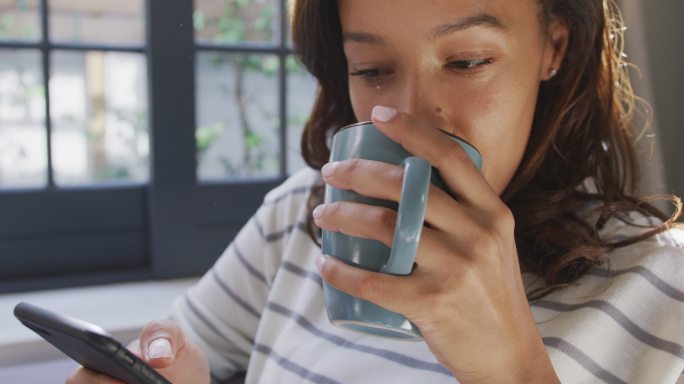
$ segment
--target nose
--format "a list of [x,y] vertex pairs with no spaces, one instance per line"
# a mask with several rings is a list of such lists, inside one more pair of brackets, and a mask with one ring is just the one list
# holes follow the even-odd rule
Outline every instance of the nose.
[[404,79],[394,95],[397,98],[393,101],[397,108],[427,121],[437,128],[448,129],[448,119],[446,119],[438,94],[439,84],[437,84],[427,76],[423,76],[417,74]]

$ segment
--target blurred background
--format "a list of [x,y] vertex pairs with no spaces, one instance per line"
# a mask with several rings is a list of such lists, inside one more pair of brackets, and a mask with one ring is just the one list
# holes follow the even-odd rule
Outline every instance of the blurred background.
[[[145,0],[94,1],[84,0],[0,0],[0,293],[108,282],[186,276],[204,272],[260,203],[264,193],[303,165],[299,152],[299,137],[314,97],[315,83],[292,55],[286,0],[175,0],[173,6]],[[683,193],[684,181],[677,166],[684,163],[679,147],[684,141],[682,102],[684,51],[681,44],[684,3],[674,0],[647,3],[634,0],[621,2],[627,27],[626,58],[638,66],[631,70],[635,89],[652,106],[637,118],[639,127],[649,122],[651,131],[639,131],[644,166],[641,193]]]
[[205,271],[259,204],[265,192],[304,165],[299,154],[299,137],[313,100],[316,84],[291,54],[287,2],[276,0],[186,0],[160,3],[141,0],[96,1],[82,0],[0,0],[0,266],[0,292],[17,291],[126,280],[187,276]]
[[[299,152],[299,134],[313,102],[316,84],[291,54],[287,0],[0,0],[0,299],[16,293],[131,281],[160,281],[198,275],[207,270],[262,201],[263,195],[303,165]],[[684,134],[684,45],[684,2],[677,0],[625,0],[620,3],[626,20],[626,59],[638,66],[631,71],[634,88],[651,106],[636,125],[650,124],[650,131],[639,131],[641,155],[644,163],[640,193],[684,193],[684,177],[682,173]]]

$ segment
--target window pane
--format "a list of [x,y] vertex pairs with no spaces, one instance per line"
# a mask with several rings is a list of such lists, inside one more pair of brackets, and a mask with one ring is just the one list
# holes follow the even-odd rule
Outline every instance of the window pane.
[[247,55],[206,52],[198,54],[196,68],[197,98],[197,119],[196,138],[198,165],[198,179],[203,180],[211,180],[236,178],[277,176],[279,172],[279,122],[277,110],[278,85],[277,81],[278,59],[273,55]]
[[300,143],[302,130],[305,123],[310,115],[315,95],[317,82],[300,63],[296,61],[294,57],[289,56],[287,60],[287,66],[288,78],[287,85],[288,89],[287,96],[287,112],[288,116],[287,121],[287,173],[290,174],[305,166],[305,164],[301,156]]
[[195,30],[196,41],[201,42],[230,43],[253,42],[271,43],[278,41],[280,37],[279,33],[278,0],[195,0],[195,9],[193,17]]
[[0,188],[37,187],[47,185],[47,151],[45,121],[45,103],[41,59],[40,53],[35,50],[0,50]]
[[149,153],[146,61],[143,55],[132,53],[102,52],[98,51],[80,52],[57,51],[52,57],[52,69],[50,87],[52,128],[53,166],[56,182],[63,185],[108,183],[113,182],[144,182],[148,180],[148,157]]
[[60,42],[70,42],[116,44],[143,44],[145,40],[144,23],[144,0],[127,0],[105,1],[81,0],[49,0],[49,10],[50,40]]
[[39,40],[41,35],[40,21],[40,0],[0,0],[0,40]]
[[285,29],[286,33],[286,43],[288,47],[292,47],[292,29],[291,31],[292,23],[292,18],[296,1],[294,0],[286,0],[287,19],[288,24]]

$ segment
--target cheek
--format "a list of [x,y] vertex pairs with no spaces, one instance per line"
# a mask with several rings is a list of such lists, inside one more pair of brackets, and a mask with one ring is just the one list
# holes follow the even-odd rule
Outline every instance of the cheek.
[[[434,126],[450,131],[472,143],[481,153],[484,161],[483,176],[497,193],[501,194],[510,181],[519,165],[529,137],[536,101],[536,88],[525,86],[519,82],[498,78],[484,84],[451,84],[447,81],[436,82],[422,92],[413,113],[428,121]],[[378,104],[398,107],[404,103],[400,96],[405,93],[398,87],[382,87],[378,89],[349,82],[350,99],[357,121],[370,120],[371,109]]]
[[500,194],[510,182],[521,162],[530,135],[534,109],[528,108],[524,105],[517,105],[518,108],[512,108],[514,103],[503,106],[488,119],[482,121],[487,126],[480,126],[478,130],[482,132],[483,140],[487,140],[484,144],[485,159],[489,161],[489,166],[485,167],[484,173],[493,189]]
[[459,97],[450,107],[448,113],[454,130],[457,135],[461,135],[477,147],[483,157],[483,176],[497,193],[502,193],[512,178],[520,163],[527,144],[531,129],[536,98],[532,95],[525,95],[525,92],[515,92],[499,88],[500,91],[476,94],[471,94],[467,97]]
[[349,86],[350,102],[357,121],[366,121],[370,119],[372,108],[377,104],[381,103],[377,95],[372,92],[366,87],[355,86],[350,81]]

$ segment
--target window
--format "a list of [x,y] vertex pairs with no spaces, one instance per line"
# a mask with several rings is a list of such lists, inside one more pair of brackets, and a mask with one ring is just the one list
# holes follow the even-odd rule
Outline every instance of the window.
[[303,165],[298,153],[300,130],[313,102],[315,83],[293,58],[288,33],[287,3],[279,0],[176,0],[171,8],[165,0],[122,0],[115,2],[80,0],[0,0],[0,279],[0,292],[141,279],[177,277],[205,272],[257,207],[266,192]]

